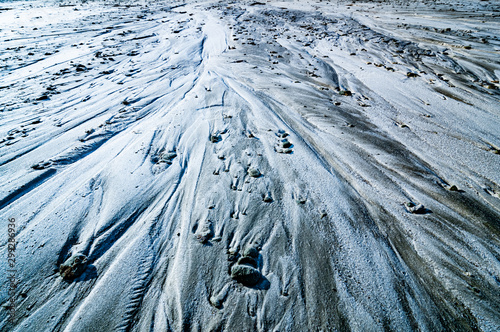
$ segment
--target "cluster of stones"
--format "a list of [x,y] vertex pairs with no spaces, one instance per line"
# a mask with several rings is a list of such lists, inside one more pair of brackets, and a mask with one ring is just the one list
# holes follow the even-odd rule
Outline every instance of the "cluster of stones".
[[278,143],[278,147],[275,148],[276,152],[288,154],[293,152],[292,147],[292,143],[287,139],[288,135],[284,130],[279,130],[277,134],[278,138],[279,138]]

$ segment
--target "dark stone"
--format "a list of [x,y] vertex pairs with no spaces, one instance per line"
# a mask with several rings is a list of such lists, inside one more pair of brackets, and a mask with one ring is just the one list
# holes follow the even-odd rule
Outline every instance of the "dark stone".
[[258,169],[254,168],[249,168],[248,171],[249,176],[254,177],[256,178],[261,176],[261,172]]
[[280,144],[282,148],[289,148],[293,145],[286,139],[282,139],[284,140],[281,140]]
[[70,280],[78,277],[83,274],[87,266],[88,261],[86,256],[82,254],[76,254],[68,259],[64,263],[60,265],[59,271],[63,279]]
[[42,162],[32,165],[31,168],[37,170],[42,170],[47,168],[51,166],[51,162],[47,161],[48,162],[43,162],[42,160]]
[[238,264],[241,265],[247,265],[251,266],[255,268],[257,268],[257,262],[254,258],[247,256],[245,256],[238,260]]
[[47,94],[43,94],[43,95],[37,98],[36,100],[39,101],[49,100],[49,96]]
[[160,156],[159,160],[162,162],[169,162],[177,156],[176,152],[163,152],[165,153],[161,153]]
[[272,196],[268,194],[264,196],[263,201],[267,203],[269,203],[273,202]]
[[259,271],[253,267],[246,265],[234,265],[231,270],[231,277],[238,282],[246,286],[254,286],[261,280],[261,275]]
[[283,138],[284,138],[288,136],[288,132],[287,134],[284,130],[279,129],[281,130],[278,130],[278,137]]
[[228,261],[232,262],[236,261],[239,257],[239,255],[240,254],[231,252],[229,253],[228,254]]
[[212,143],[216,143],[222,140],[221,136],[218,134],[211,134],[210,136],[210,140]]
[[421,204],[416,204],[412,202],[410,202],[406,204],[406,209],[407,207],[408,212],[415,214],[425,214],[431,211],[427,209]]
[[218,309],[222,309],[223,307],[223,301],[217,297],[212,296],[209,300],[212,305],[216,308]]
[[286,154],[290,154],[294,151],[290,148],[279,148],[275,150],[279,153]]
[[87,71],[88,69],[85,65],[79,64],[76,67],[76,71],[80,72]]
[[207,244],[212,237],[212,233],[210,232],[204,232],[206,233],[198,234],[196,235],[196,239],[202,244]]
[[250,248],[246,248],[243,254],[245,256],[251,257],[256,259],[259,255],[259,253],[257,249],[253,247],[248,247]]

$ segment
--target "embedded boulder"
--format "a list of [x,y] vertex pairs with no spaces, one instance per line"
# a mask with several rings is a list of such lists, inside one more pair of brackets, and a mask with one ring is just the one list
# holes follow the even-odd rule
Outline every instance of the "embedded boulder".
[[252,247],[249,247],[244,250],[243,256],[246,256],[251,257],[255,259],[258,258],[259,254],[258,250],[256,248]]
[[209,140],[213,143],[216,143],[222,140],[222,139],[219,133],[218,132],[214,134],[210,134]]
[[246,265],[251,266],[257,268],[258,263],[257,262],[254,258],[247,256],[240,258],[237,263],[239,265]]
[[261,275],[259,271],[255,268],[251,266],[247,265],[234,265],[231,270],[231,278],[242,284],[246,286],[254,286],[261,280]]
[[279,145],[280,143],[280,147],[285,148],[290,148],[292,145],[290,141],[288,139],[284,138],[285,139],[280,140]]
[[406,204],[406,208],[408,212],[415,214],[425,214],[431,211],[425,208],[422,204],[416,204],[412,202],[410,202]]
[[252,177],[255,177],[256,178],[261,176],[261,172],[258,169],[254,168],[249,168],[248,171],[248,175]]
[[59,272],[63,279],[70,280],[74,279],[82,275],[86,268],[88,260],[86,256],[82,254],[76,254],[68,259],[62,264],[60,265]]
[[177,153],[174,151],[170,152],[164,152],[160,154],[159,160],[160,162],[164,162],[170,164],[171,164],[173,159],[177,156]]

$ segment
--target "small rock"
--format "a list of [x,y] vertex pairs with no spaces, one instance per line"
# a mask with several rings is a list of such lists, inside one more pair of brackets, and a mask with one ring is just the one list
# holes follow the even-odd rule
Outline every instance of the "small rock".
[[210,230],[207,230],[202,233],[196,234],[196,239],[202,244],[206,244],[211,239],[213,234],[212,234]]
[[272,196],[268,193],[264,196],[263,200],[264,202],[269,203],[273,201]]
[[47,168],[51,166],[52,163],[49,161],[43,162],[42,160],[42,162],[32,165],[31,168],[35,170],[42,170]]
[[408,78],[412,78],[419,77],[419,75],[415,73],[409,72],[408,71],[406,75]]
[[417,204],[410,202],[406,204],[406,209],[407,207],[408,212],[415,214],[424,214],[428,211],[427,210],[422,204]]
[[251,257],[256,259],[259,255],[259,253],[257,249],[253,247],[249,247],[247,248],[246,248],[243,254],[243,255],[247,257]]
[[297,203],[300,204],[305,204],[306,202],[306,198],[304,197],[298,197],[296,200]]
[[87,71],[88,69],[85,65],[79,64],[76,67],[76,71],[79,72]]
[[283,138],[284,138],[288,136],[288,132],[287,134],[284,130],[279,129],[281,130],[278,130],[278,137]]
[[290,148],[279,148],[275,150],[277,151],[276,152],[284,154],[290,154],[294,151]]
[[213,296],[211,296],[209,302],[210,300],[210,302],[215,308],[220,309],[222,308],[222,300],[217,297]]
[[221,139],[221,138],[219,134],[210,134],[210,140],[212,143],[216,143],[222,140]]
[[35,99],[38,101],[42,101],[49,100],[49,96],[47,94],[43,94],[43,95]]
[[176,152],[166,152],[161,154],[160,155],[160,161],[163,162],[169,162],[177,156]]
[[286,139],[282,139],[280,142],[280,146],[283,148],[289,148],[293,145],[287,140],[289,139],[284,138]]
[[230,249],[227,253],[228,255],[228,261],[233,262],[238,260],[239,256],[239,254],[238,253],[231,250]]
[[256,178],[261,176],[261,172],[258,169],[254,168],[249,168],[248,171],[248,175],[252,177],[255,177]]
[[70,280],[78,277],[83,274],[87,266],[87,261],[88,261],[86,256],[82,254],[76,254],[68,259],[64,263],[60,265],[59,271],[63,279]]
[[231,270],[231,278],[242,284],[246,286],[253,286],[257,284],[261,279],[261,275],[259,271],[255,268],[247,265],[234,265]]
[[237,263],[237,264],[242,265],[247,265],[251,266],[255,268],[257,267],[257,262],[254,258],[247,256],[240,258]]

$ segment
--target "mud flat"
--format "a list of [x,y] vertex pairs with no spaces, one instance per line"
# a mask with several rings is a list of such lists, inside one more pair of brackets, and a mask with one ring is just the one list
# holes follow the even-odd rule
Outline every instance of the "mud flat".
[[[0,221],[4,230],[0,243],[1,271],[8,270],[8,219],[15,219],[17,286],[11,296],[7,287],[1,289],[0,331],[498,331],[500,327],[500,5],[495,1],[451,1],[283,1],[91,2],[1,2],[0,9]],[[15,302],[15,318],[9,314],[11,299]],[[0,283],[8,284],[7,274],[1,274]]]

